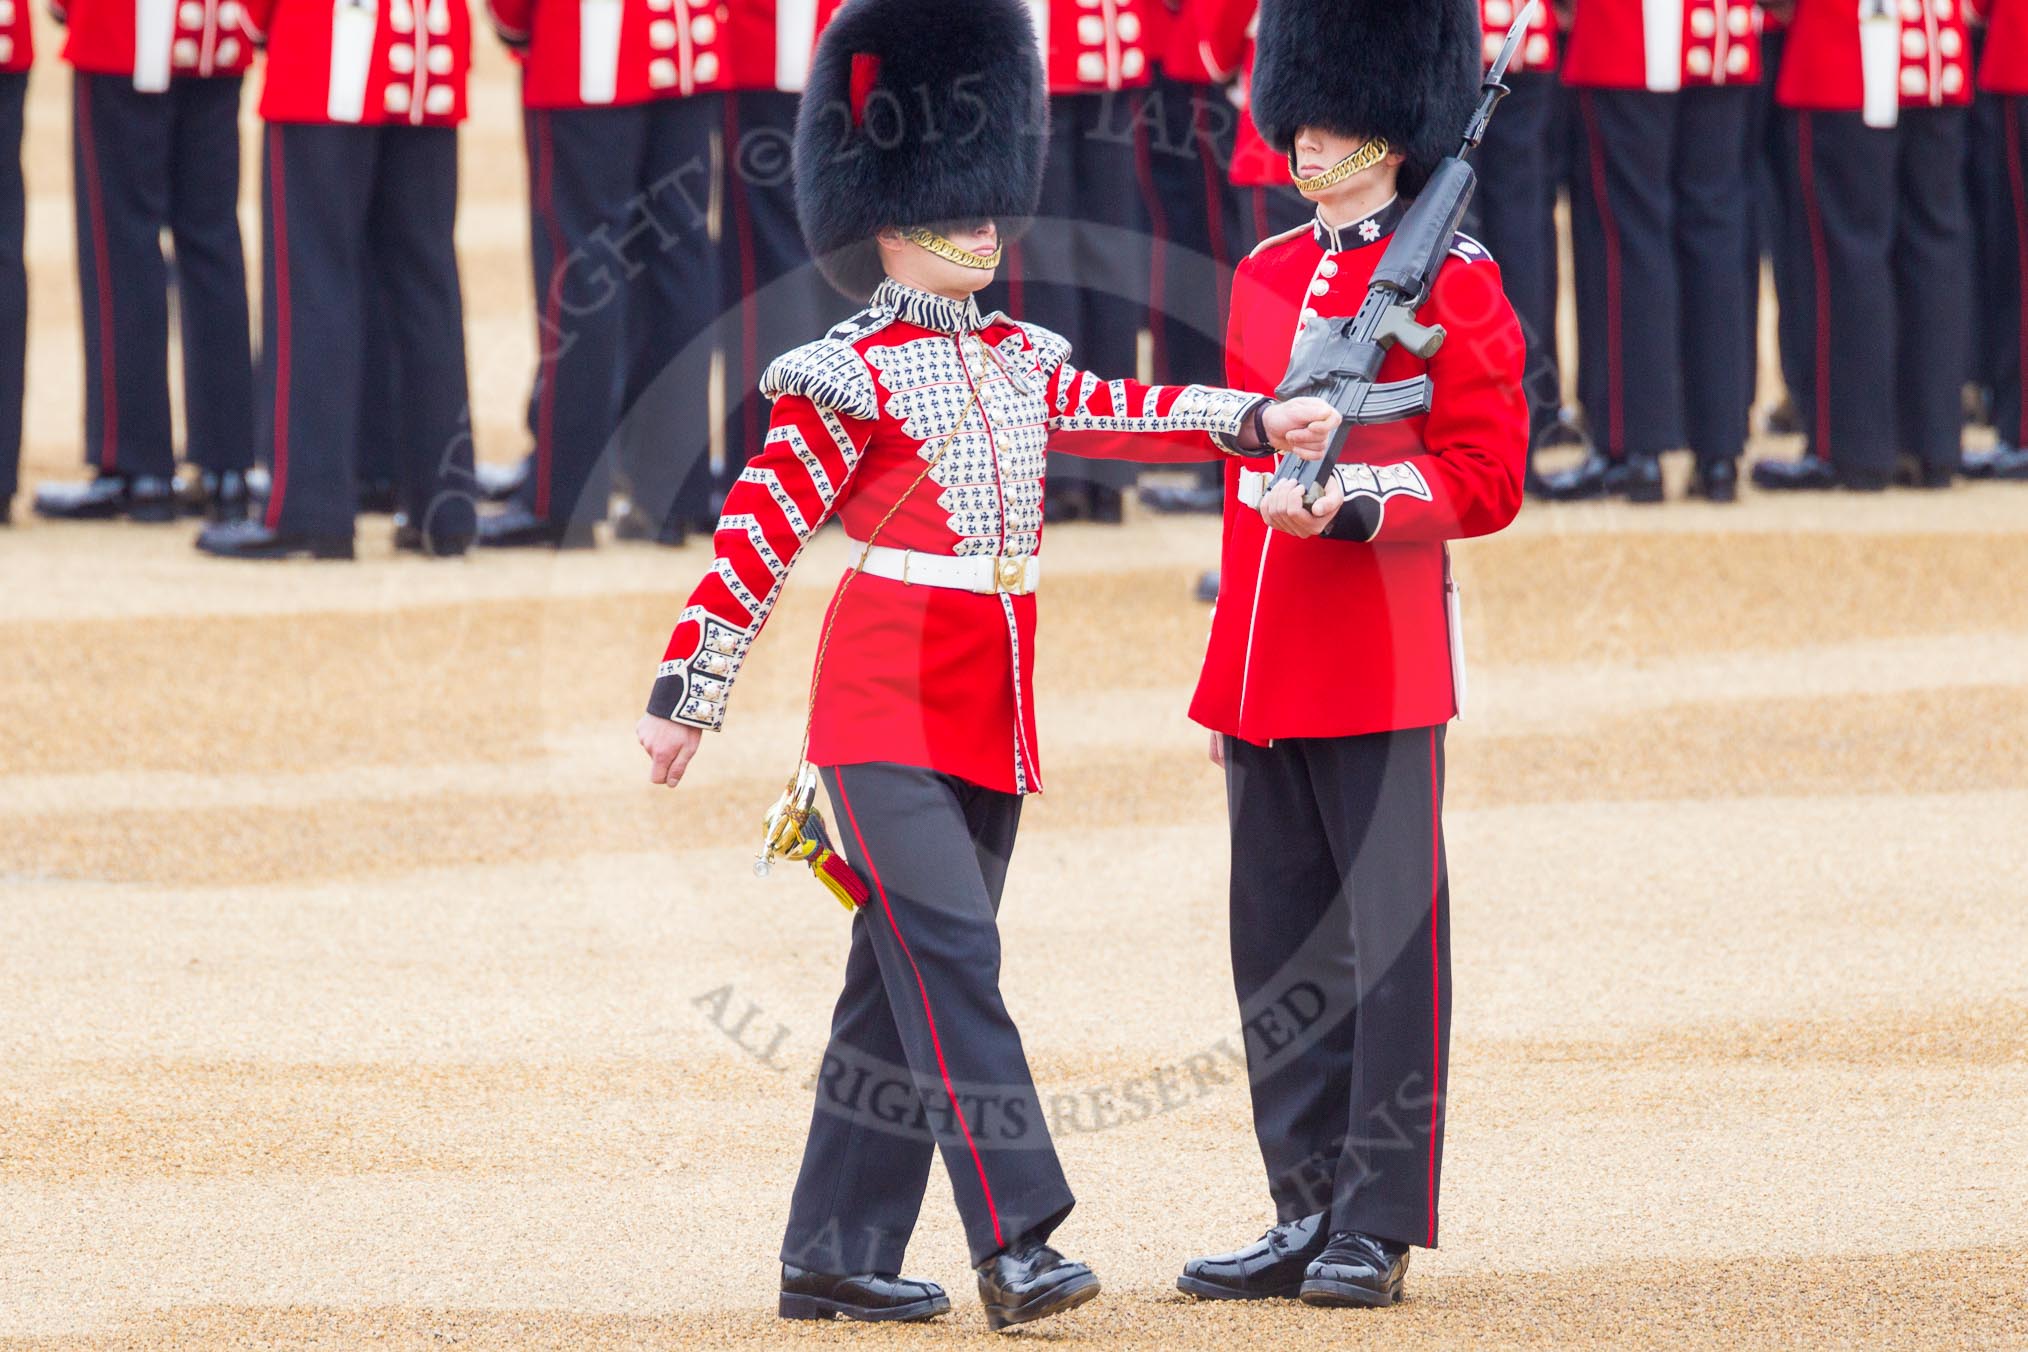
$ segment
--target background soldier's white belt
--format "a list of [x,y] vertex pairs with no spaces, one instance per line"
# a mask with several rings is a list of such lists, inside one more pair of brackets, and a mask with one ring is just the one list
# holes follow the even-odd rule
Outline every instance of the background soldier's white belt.
[[864,574],[919,585],[989,594],[1027,595],[1039,588],[1040,564],[1039,557],[955,556],[931,554],[877,545],[870,546],[847,539],[852,558]]

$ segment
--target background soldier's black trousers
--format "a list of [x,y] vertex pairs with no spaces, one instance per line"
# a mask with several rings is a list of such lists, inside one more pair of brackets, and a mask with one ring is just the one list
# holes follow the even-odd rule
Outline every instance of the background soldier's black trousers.
[[933,1151],[942,1151],[975,1265],[1025,1235],[1046,1236],[1075,1204],[1054,1151],[1017,1032],[999,993],[1000,945],[996,915],[1022,804],[1020,798],[912,766],[873,764],[823,771],[834,808],[833,835],[874,894],[851,923],[851,947],[782,1252],[783,1262],[831,1273],[897,1272],[918,1214]]
[[1667,93],[1583,88],[1576,91],[1577,134],[1585,150],[1573,183],[1573,225],[1579,329],[1579,387],[1594,439],[1614,460],[1689,446],[1703,463],[1735,459],[1744,451],[1754,352],[1744,342],[1750,305],[1748,194],[1741,190],[1753,87],[1742,85]]
[[1426,728],[1355,737],[1283,740],[1267,748],[1225,738],[1228,797],[1232,831],[1231,945],[1252,1089],[1255,1126],[1280,1221],[1329,1211],[1331,1230],[1353,1230],[1407,1244],[1436,1246],[1450,1016],[1448,881],[1440,825],[1444,729]]
[[1484,243],[1498,263],[1504,288],[1523,326],[1527,349],[1524,383],[1529,402],[1531,436],[1538,437],[1555,426],[1562,403],[1556,345],[1558,264],[1555,216],[1556,185],[1552,149],[1556,101],[1561,95],[1558,79],[1552,72],[1519,72],[1507,78],[1510,89],[1474,160],[1480,180],[1464,228]]
[[658,516],[682,496],[686,517],[701,519],[708,513],[709,443],[703,407],[711,327],[720,312],[719,283],[708,226],[712,143],[723,113],[720,97],[702,95],[613,108],[533,110],[527,115],[540,356],[534,409],[535,459],[520,500],[534,514],[556,524],[604,520],[611,483],[610,459],[626,398],[642,396],[655,376],[683,360],[698,377],[690,387],[697,399],[680,423],[698,430],[687,444],[648,462],[654,482],[631,485],[645,508]]
[[27,322],[27,284],[24,255],[25,195],[21,164],[22,117],[28,78],[27,72],[0,73],[0,516],[17,490],[22,430]]
[[1964,177],[1965,108],[1904,108],[1894,129],[1868,128],[1858,113],[1799,111],[1786,113],[1788,145],[1796,169],[1789,222],[1801,262],[1796,293],[1810,335],[1794,396],[1816,455],[1830,459],[1848,481],[1878,486],[1890,479],[1898,452],[1913,455],[1931,469],[1957,468],[1963,421],[1961,389],[1969,363],[1971,242]]
[[244,470],[253,464],[254,388],[245,264],[237,213],[240,174],[239,111],[241,80],[236,77],[178,79],[163,93],[139,93],[130,78],[77,72],[74,77],[74,189],[84,355],[86,461],[102,472],[168,477],[175,461],[169,394],[168,297],[170,274],[160,238],[166,229],[173,240],[182,343],[188,458],[206,470]]
[[470,540],[475,520],[461,295],[453,239],[458,184],[456,131],[442,127],[269,124],[265,147],[264,347],[261,366],[262,442],[270,448],[273,483],[265,524],[286,532],[350,538],[357,499],[355,467],[371,277],[389,304],[388,329],[400,378],[398,494],[402,508],[437,541]]
[[2028,356],[2024,356],[2024,309],[2028,309],[2028,286],[2024,286],[2028,260],[2028,98],[2005,96],[1997,98],[2001,170],[1992,218],[1990,267],[1984,282],[1993,302],[1988,311],[1992,339],[1989,370],[1995,393],[1993,424],[2000,442],[2018,447],[2028,445],[2028,405],[2024,400],[2024,371],[2028,371]]

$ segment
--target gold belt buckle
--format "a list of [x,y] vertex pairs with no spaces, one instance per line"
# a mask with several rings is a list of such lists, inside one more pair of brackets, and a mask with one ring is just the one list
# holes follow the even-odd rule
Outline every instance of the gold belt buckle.
[[1027,563],[1026,558],[1010,557],[1001,557],[996,560],[996,590],[1005,594],[1022,595],[1027,593],[1026,581]]

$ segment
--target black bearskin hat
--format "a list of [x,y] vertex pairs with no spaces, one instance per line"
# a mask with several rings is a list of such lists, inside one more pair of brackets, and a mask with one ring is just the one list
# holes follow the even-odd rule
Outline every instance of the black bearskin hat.
[[1250,92],[1252,118],[1267,144],[1286,153],[1300,128],[1313,125],[1345,136],[1378,136],[1405,156],[1399,185],[1406,196],[1417,192],[1440,160],[1458,147],[1475,105],[1482,74],[1480,17],[1477,0],[1262,0],[1257,24],[1256,61]]
[[795,198],[803,237],[825,276],[846,295],[864,301],[884,275],[873,236],[886,227],[934,226],[991,217],[1008,239],[1018,235],[1039,202],[1047,135],[1046,80],[1026,0],[848,0],[821,34],[798,115],[794,148]]

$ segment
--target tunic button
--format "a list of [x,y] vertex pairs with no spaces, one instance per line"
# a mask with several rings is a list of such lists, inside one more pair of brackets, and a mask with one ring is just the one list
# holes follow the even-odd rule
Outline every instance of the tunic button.
[[1323,277],[1335,277],[1338,271],[1338,264],[1332,259],[1326,259],[1320,266],[1319,271]]
[[1312,283],[1310,290],[1312,295],[1320,297],[1328,294],[1330,287],[1329,281],[1319,278]]
[[1317,317],[1317,312],[1314,308],[1306,307],[1301,311],[1300,318],[1304,322]]

